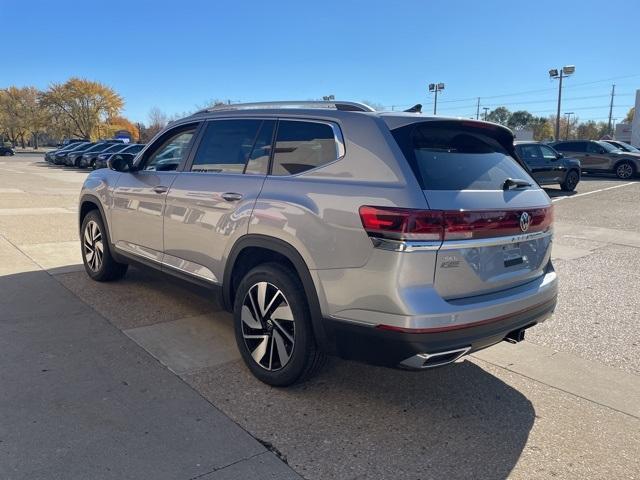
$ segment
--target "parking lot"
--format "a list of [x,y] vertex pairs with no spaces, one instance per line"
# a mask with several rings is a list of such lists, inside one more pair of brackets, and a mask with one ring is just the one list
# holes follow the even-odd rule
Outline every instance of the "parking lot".
[[[275,390],[259,382],[247,371],[236,350],[231,319],[205,292],[132,267],[123,281],[104,285],[90,281],[81,264],[77,220],[77,196],[88,171],[50,166],[37,154],[0,159],[0,357],[5,359],[2,385],[21,381],[25,375],[57,374],[50,364],[65,366],[57,342],[78,353],[99,376],[116,369],[113,376],[139,392],[161,382],[165,389],[150,397],[140,394],[141,411],[115,408],[105,424],[117,424],[118,415],[148,418],[149,426],[162,416],[166,430],[174,430],[175,446],[163,445],[163,456],[196,455],[201,463],[176,472],[156,471],[149,478],[195,478],[234,463],[259,457],[284,463],[305,479],[454,478],[639,478],[640,466],[640,180],[622,181],[607,176],[585,176],[573,195],[549,187],[555,206],[554,263],[560,277],[559,305],[551,320],[528,331],[526,341],[517,345],[499,344],[446,368],[417,373],[379,368],[333,359],[313,381],[292,388]],[[40,398],[38,420],[46,432],[43,446],[39,432],[23,429],[30,417],[15,404],[21,392],[0,393],[0,418],[14,416],[14,421],[0,422],[0,452],[10,463],[0,461],[0,472],[26,471],[17,465],[30,465],[30,477],[0,475],[4,478],[45,478],[48,464],[64,472],[64,455],[79,465],[88,460],[76,457],[95,451],[73,443],[74,429],[60,429],[55,420],[94,403],[120,394],[94,391],[74,395],[91,376],[89,369],[79,377],[59,374],[59,381],[69,382],[63,390],[50,387],[57,401]],[[179,418],[164,418],[163,402],[181,403],[177,395],[167,399],[166,392],[184,388],[185,383],[209,403],[197,404],[204,425],[189,427]],[[127,466],[143,449],[160,447],[123,431],[104,452]],[[223,446],[205,445],[211,429],[229,429],[248,446],[235,458],[211,460]],[[97,329],[111,342],[118,342],[128,363],[118,363],[119,359],[91,363],[92,351],[99,352]],[[52,336],[34,344],[21,344],[20,322],[47,316],[46,326],[36,322],[25,328],[48,328]],[[75,317],[77,336],[56,335],[56,321],[66,322]],[[40,359],[32,365],[26,363],[29,351]],[[294,474],[282,464],[282,477]],[[84,417],[73,415],[80,426]],[[112,428],[99,423],[91,428]]]

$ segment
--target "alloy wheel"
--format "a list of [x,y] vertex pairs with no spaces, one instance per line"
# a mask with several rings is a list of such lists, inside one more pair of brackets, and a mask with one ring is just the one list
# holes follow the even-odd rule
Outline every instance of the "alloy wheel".
[[619,178],[624,179],[630,178],[631,177],[633,173],[633,169],[631,165],[627,163],[622,163],[624,164],[619,165],[616,170],[616,174]]
[[279,370],[286,366],[290,359],[295,345],[295,324],[292,310],[283,292],[274,285],[267,282],[258,282],[249,289],[244,298],[241,312],[242,328],[242,333],[246,347],[256,363],[266,370],[271,371]]
[[83,237],[83,251],[86,262],[90,269],[94,272],[99,271],[102,265],[104,253],[104,247],[102,233],[97,223],[92,220],[86,225]]

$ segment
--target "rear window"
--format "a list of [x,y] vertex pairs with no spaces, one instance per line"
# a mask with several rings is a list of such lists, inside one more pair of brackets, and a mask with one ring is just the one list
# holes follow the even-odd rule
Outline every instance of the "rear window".
[[507,178],[526,180],[535,186],[535,183],[524,169],[508,153],[497,140],[478,128],[459,126],[448,126],[435,125],[425,122],[394,129],[392,133],[416,175],[423,189],[432,190],[501,190]]

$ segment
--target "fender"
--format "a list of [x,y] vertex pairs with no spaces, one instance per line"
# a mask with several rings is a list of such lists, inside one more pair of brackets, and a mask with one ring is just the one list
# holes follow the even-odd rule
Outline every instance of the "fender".
[[327,353],[331,353],[335,350],[332,346],[334,342],[330,342],[327,330],[322,315],[316,289],[308,267],[303,258],[292,245],[282,240],[259,234],[247,234],[240,238],[232,248],[227,259],[223,279],[222,290],[223,304],[227,310],[232,311],[233,307],[231,298],[232,292],[232,284],[231,279],[233,268],[238,257],[245,248],[252,247],[257,247],[273,251],[287,258],[293,265],[302,283],[309,306],[314,334],[319,347]]

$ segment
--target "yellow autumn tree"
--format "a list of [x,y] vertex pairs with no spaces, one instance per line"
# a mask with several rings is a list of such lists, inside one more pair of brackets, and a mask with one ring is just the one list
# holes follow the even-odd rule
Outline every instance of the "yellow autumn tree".
[[101,83],[79,78],[72,78],[64,83],[55,83],[50,85],[49,89],[42,94],[40,98],[43,105],[47,107],[54,113],[66,117],[74,127],[76,135],[82,138],[89,138],[94,139],[105,134],[100,131],[100,126],[105,123],[106,119],[118,116],[124,105],[123,98],[111,88]]

